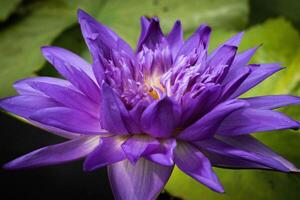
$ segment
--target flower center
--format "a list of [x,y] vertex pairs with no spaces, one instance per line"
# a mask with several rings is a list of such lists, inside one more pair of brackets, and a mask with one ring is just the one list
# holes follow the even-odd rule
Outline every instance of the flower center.
[[159,95],[157,91],[155,91],[152,87],[148,92],[151,97],[154,97],[152,98],[156,100],[159,99]]
[[160,95],[165,92],[165,88],[161,85],[160,81],[160,77],[162,76],[156,74],[152,74],[152,75],[145,78],[145,82],[148,94],[156,100],[157,99],[159,99]]

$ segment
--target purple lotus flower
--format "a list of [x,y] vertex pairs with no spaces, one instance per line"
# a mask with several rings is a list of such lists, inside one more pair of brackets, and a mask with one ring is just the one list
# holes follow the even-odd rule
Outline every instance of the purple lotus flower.
[[180,21],[175,22],[173,29],[168,35],[163,34],[157,18],[148,19],[142,16],[141,21],[142,28],[136,51],[110,29],[96,21],[86,13],[80,10],[78,16],[82,32],[93,59],[92,65],[67,50],[56,47],[42,47],[42,53],[66,80],[48,77],[38,77],[26,79],[17,82],[13,85],[20,95],[1,100],[0,107],[17,115],[46,130],[70,139],[66,142],[42,148],[7,163],[4,168],[11,169],[28,168],[61,163],[85,157],[84,170],[88,171],[107,166],[111,186],[116,199],[121,200],[142,200],[155,199],[164,187],[175,165],[188,175],[215,191],[220,192],[224,191],[217,177],[213,171],[212,166],[233,168],[259,168],[290,172],[299,171],[295,166],[269,149],[249,134],[256,132],[286,129],[299,129],[300,123],[273,109],[292,104],[300,104],[300,97],[284,95],[237,98],[274,73],[283,68],[278,64],[247,64],[257,49],[253,48],[237,54],[237,48],[242,36],[241,32],[209,54],[207,49],[211,28],[202,24],[190,38],[184,41]]

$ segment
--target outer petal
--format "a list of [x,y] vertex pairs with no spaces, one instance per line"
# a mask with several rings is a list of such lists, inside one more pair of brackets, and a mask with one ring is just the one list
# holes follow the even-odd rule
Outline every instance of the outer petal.
[[88,155],[84,163],[84,170],[89,171],[91,171],[104,166],[126,159],[126,157],[122,149],[121,144],[128,138],[124,137],[116,136],[111,136],[109,137],[105,137],[101,138],[101,141],[99,145],[93,152]]
[[222,186],[214,172],[213,172],[211,164],[209,160],[197,149],[193,146],[187,143],[179,143],[175,151],[175,162],[178,167],[184,172],[195,179],[208,187],[213,190],[217,192],[224,192],[224,190]]
[[[219,82],[221,83],[223,81],[227,74],[229,69],[229,67],[232,63],[236,54],[237,50],[237,47],[235,46],[223,45],[223,46],[219,48],[213,56],[209,59],[208,63],[208,67],[209,67],[213,70],[222,70],[222,68],[224,68],[221,76],[218,81]],[[227,67],[224,67],[225,66]]]
[[249,98],[244,98],[243,100],[247,101],[250,105],[250,107],[262,109],[272,109],[279,108],[285,106],[296,104],[300,104],[300,97],[296,96],[286,95],[271,95],[269,96],[261,96]]
[[191,95],[187,93],[183,98],[183,106],[182,111],[183,109],[182,120],[183,124],[190,124],[190,123],[195,121],[201,117],[213,108],[218,102],[220,96],[222,92],[222,87],[219,85],[214,85],[203,89],[203,90],[199,95],[193,98]]
[[236,55],[231,67],[231,70],[237,70],[237,69],[242,67],[246,65],[251,59],[260,46],[256,47],[249,49],[237,54],[238,55]]
[[190,126],[185,129],[179,134],[178,138],[181,139],[191,141],[196,140],[200,140],[208,137],[212,137],[215,133],[215,132],[218,128],[220,123],[231,113],[247,105],[245,102],[241,101],[231,100],[219,105],[210,112]]
[[183,44],[184,43],[183,36],[183,31],[181,26],[181,22],[179,20],[177,21],[176,21],[173,27],[173,28],[167,37],[167,40],[170,47],[172,53],[172,57],[175,58],[179,50]]
[[173,162],[174,156],[174,151],[176,147],[177,144],[175,139],[167,139],[163,140],[160,140],[161,144],[161,146],[160,150],[146,157],[148,159],[162,165],[169,166],[173,166],[174,164],[174,160]]
[[238,33],[226,41],[224,44],[234,46],[239,46],[240,43],[244,34],[244,32],[240,32]]
[[38,127],[51,133],[68,139],[73,139],[79,137],[80,135],[81,134],[72,132],[57,128],[58,127],[55,127],[47,125],[31,120],[29,120],[29,123],[33,124],[33,125]]
[[140,45],[141,47],[141,42],[143,42],[144,38],[146,35],[147,34],[150,23],[150,20],[148,19],[146,18],[148,17],[142,16],[140,20],[141,27],[141,31],[137,47],[137,49]]
[[281,113],[276,111],[266,110],[262,110],[250,108],[246,108],[234,112],[225,119],[222,123],[217,131],[217,134],[222,135],[230,136],[246,134],[257,132],[276,130],[289,129],[297,129],[300,127],[300,123],[292,119]]
[[98,84],[101,85],[104,77],[103,63],[103,59],[111,59],[111,55],[112,49],[120,53],[129,57],[133,57],[134,56],[132,48],[123,40],[115,33],[107,27],[103,25],[98,22],[93,18],[82,10],[78,10],[78,18],[83,36],[87,44],[91,54],[93,58],[93,70],[97,80]]
[[223,44],[221,45],[212,52],[209,56],[209,58],[214,57],[215,55],[219,50],[221,48],[225,45],[233,46],[238,47],[238,45],[239,45],[244,34],[244,32],[241,32],[232,37]]
[[36,83],[37,82],[42,83],[46,83],[55,85],[63,87],[66,87],[70,89],[77,90],[70,82],[59,78],[47,77],[36,77],[32,78],[28,78],[20,80],[14,83],[13,87],[16,89],[19,94],[24,95],[32,95],[47,96],[42,92],[31,87],[32,83]]
[[149,104],[149,102],[147,101],[141,101],[134,105],[134,106],[129,112],[129,116],[130,116],[127,124],[131,123],[131,126],[135,126],[136,127],[135,129],[137,130],[130,130],[131,133],[142,133],[141,128],[141,117],[144,111],[147,107]]
[[102,127],[112,133],[117,134],[128,134],[128,131],[124,122],[122,115],[128,115],[128,113],[124,105],[121,101],[116,95],[114,91],[105,83],[103,83],[101,87],[101,96],[102,96],[100,104],[100,122]]
[[[218,165],[225,167],[253,168],[258,168],[273,169],[286,172],[293,171],[298,171],[298,169],[292,164],[280,156],[276,154],[257,140],[250,136],[246,135],[247,136],[223,137],[218,137],[218,139],[212,139],[194,143],[198,147],[208,153],[209,158],[213,161]],[[223,156],[223,160],[218,159]]]
[[100,51],[105,57],[109,55],[110,48],[111,49],[118,49],[123,51],[127,54],[129,55],[133,55],[133,52],[130,46],[123,40],[114,32],[107,27],[101,24],[88,14],[82,10],[78,10],[78,18],[81,28],[82,33],[87,44],[93,57],[97,59]]
[[276,72],[277,72],[282,69],[284,69],[278,64],[261,64],[259,65],[249,65],[252,71],[250,75],[248,77],[235,92],[231,97],[232,98],[233,98],[237,97],[246,92],[264,80]]
[[116,200],[152,200],[156,198],[164,187],[171,174],[173,167],[168,167],[159,165],[145,159],[140,159],[134,166],[127,160],[113,164],[108,167],[108,172],[112,190]]
[[206,49],[208,46],[209,38],[211,30],[211,28],[210,27],[205,25],[201,25],[191,37],[187,40],[184,43],[180,49],[177,55],[177,57],[181,55],[187,55],[194,50],[199,48],[200,45],[204,45],[202,46]]
[[38,110],[46,108],[59,107],[63,106],[62,105],[58,103],[47,97],[35,95],[21,95],[19,96],[11,97],[0,100],[0,108],[24,118],[34,125],[47,131],[63,137],[71,139],[80,136],[77,134],[53,127],[49,126],[33,121],[29,118],[32,114]]
[[255,152],[255,153],[263,155],[278,161],[279,162],[285,167],[287,171],[295,171],[299,172],[299,169],[298,169],[291,163],[282,157],[278,155],[259,141],[253,137],[248,135],[244,135],[246,136],[228,137],[220,137],[219,139],[230,145],[243,149],[247,151]]
[[269,169],[271,168],[267,167],[264,165],[251,161],[248,160],[242,157],[234,157],[230,154],[226,154],[224,153],[222,154],[217,152],[204,149],[199,148],[209,159],[213,166],[217,167],[235,169]]
[[20,157],[4,165],[4,168],[9,169],[13,169],[28,168],[37,167],[56,164],[63,163],[81,158],[89,154],[98,144],[100,138],[96,136],[90,137],[83,136],[85,137],[80,137],[66,142],[42,148]]
[[256,48],[252,48],[240,53],[236,54],[236,55],[231,66],[230,67],[229,71],[224,81],[224,83],[226,83],[233,79],[240,74],[240,70],[243,70],[244,66],[250,61],[252,57],[259,47],[254,47]]
[[135,135],[137,136],[133,136],[128,139],[121,145],[124,152],[125,152],[127,159],[131,161],[134,165],[142,156],[145,156],[153,153],[160,150],[160,142],[154,138],[149,136]]
[[154,18],[151,19],[150,22],[149,26],[145,35],[141,41],[138,47],[137,48],[137,52],[141,51],[143,47],[144,46],[145,46],[150,49],[154,49],[156,45],[160,43],[164,40],[164,36],[160,27],[159,20],[159,19],[154,17]]
[[240,74],[226,84],[223,89],[222,95],[222,99],[223,101],[228,99],[239,87],[245,80],[250,74],[251,73],[251,69],[246,67],[241,70],[240,69]]
[[170,136],[171,135],[178,124],[180,119],[181,111],[181,110],[178,104],[177,104],[172,100],[168,97],[165,97],[161,99],[153,102],[153,103],[149,105],[143,113],[141,119],[142,130],[150,134],[155,137],[166,138]]
[[51,126],[71,132],[79,133],[84,134],[100,134],[107,133],[101,128],[100,124],[99,119],[93,117],[83,112],[64,107],[54,107],[52,108],[47,108],[39,110],[33,113],[30,117],[30,119],[46,125]]
[[92,66],[84,60],[75,54],[64,49],[57,47],[42,47],[42,52],[44,56],[59,72],[62,75],[66,78],[76,87],[96,102],[98,102],[100,97],[99,96],[99,88],[96,83],[96,79],[94,75],[92,70]]
[[99,105],[92,101],[86,96],[81,93],[67,87],[61,86],[56,84],[40,82],[33,82],[28,84],[34,89],[35,89],[42,92],[49,97],[63,105],[70,108],[80,110],[83,112],[86,112],[92,115],[97,118],[99,118]]
[[92,66],[86,61],[77,55],[65,49],[59,47],[53,46],[42,46],[41,50],[44,56],[61,74],[67,78],[71,76],[72,75],[68,73],[67,69],[68,65],[82,71],[95,81],[95,78],[92,70]]
[[24,118],[28,118],[31,114],[38,110],[46,108],[57,107],[62,105],[58,103],[49,98],[41,96],[37,96],[31,95],[33,96],[25,95],[19,95],[21,96],[16,96],[3,99],[0,102],[0,107],[5,110],[12,113],[22,117]]

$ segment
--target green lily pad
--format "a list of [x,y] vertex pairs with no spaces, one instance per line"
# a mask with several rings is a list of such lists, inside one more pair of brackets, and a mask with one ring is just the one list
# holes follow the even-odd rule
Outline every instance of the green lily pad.
[[21,2],[21,0],[1,0],[0,3],[0,22],[3,21],[5,21],[9,16]]
[[253,24],[261,22],[270,17],[282,16],[291,21],[299,30],[300,26],[300,15],[299,11],[300,9],[300,5],[298,0],[251,0],[250,3],[250,23]]
[[0,93],[0,97],[2,97],[14,94],[14,90],[12,88],[12,83],[19,79],[28,77],[33,75],[35,71],[39,69],[43,64],[45,62],[40,52],[40,47],[44,45],[48,45],[64,30],[76,22],[76,12],[78,8],[82,8],[92,13],[99,10],[101,3],[100,1],[84,0],[65,1],[63,0],[47,0],[43,1],[36,1],[30,4],[25,8],[27,15],[15,23],[7,27],[0,32],[0,67],[1,65],[0,74],[1,79],[0,82],[1,88]]
[[247,96],[262,95],[275,94],[279,94],[283,92],[290,92],[288,91],[282,91],[278,89],[278,85],[283,83],[284,79],[286,86],[291,85],[293,81],[289,78],[289,74],[295,70],[295,66],[291,65],[295,57],[297,56],[300,45],[300,38],[297,30],[293,27],[291,23],[286,20],[282,18],[269,20],[263,24],[255,26],[249,29],[245,34],[245,38],[241,44],[241,49],[246,49],[254,46],[258,44],[262,44],[262,45],[255,55],[251,62],[252,63],[266,63],[279,62],[283,66],[287,68],[277,73],[246,94]]
[[299,72],[300,66],[300,51],[299,49],[296,53],[296,55],[289,66],[284,70],[279,80],[276,85],[275,90],[276,93],[291,93],[295,94],[300,95],[300,85],[299,87],[300,81],[300,76]]
[[[166,187],[167,191],[176,196],[180,197],[185,200],[194,200],[198,199],[213,200],[233,200],[248,199],[263,200],[270,199],[274,200],[291,199],[297,199],[300,195],[300,176],[293,174],[286,174],[277,172],[258,170],[242,170],[220,169],[214,169],[224,186],[225,190],[225,194],[219,194],[211,191],[191,178],[181,172],[176,167]],[[241,49],[249,48],[261,43],[265,44],[259,50],[257,54],[251,61],[255,63],[280,61],[288,68],[257,88],[248,93],[249,96],[265,95],[284,92],[285,93],[300,94],[299,75],[295,72],[299,71],[300,59],[300,55],[298,51],[300,39],[297,32],[290,23],[283,19],[270,20],[261,25],[255,26],[246,31],[243,41],[241,45]],[[300,136],[299,132],[287,130],[288,131],[278,131],[270,133],[259,133],[254,135],[277,152],[300,167],[300,155],[297,149],[299,148]],[[293,117],[299,117],[300,105],[281,110]],[[223,35],[215,37],[219,42]]]

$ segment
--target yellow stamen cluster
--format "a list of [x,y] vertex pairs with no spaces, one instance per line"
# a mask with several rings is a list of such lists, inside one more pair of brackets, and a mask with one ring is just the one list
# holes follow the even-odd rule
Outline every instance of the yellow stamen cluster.
[[159,99],[159,94],[155,88],[162,90],[160,91],[165,91],[165,88],[161,85],[160,80],[160,76],[152,74],[154,75],[151,76],[146,78],[145,81],[146,87],[147,85],[149,95],[153,97],[155,99]]

